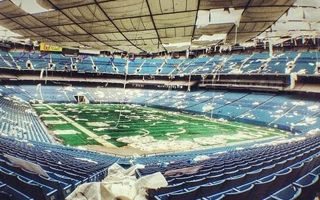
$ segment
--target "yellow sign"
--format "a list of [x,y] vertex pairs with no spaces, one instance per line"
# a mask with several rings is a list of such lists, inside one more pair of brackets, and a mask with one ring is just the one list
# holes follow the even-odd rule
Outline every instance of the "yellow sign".
[[40,51],[44,51],[55,52],[62,52],[62,47],[57,46],[44,43],[40,43]]

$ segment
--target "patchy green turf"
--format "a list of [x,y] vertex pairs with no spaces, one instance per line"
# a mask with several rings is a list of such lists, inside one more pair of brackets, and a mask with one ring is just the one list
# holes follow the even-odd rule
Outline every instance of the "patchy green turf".
[[[119,147],[127,145],[126,143],[118,141],[120,138],[140,135],[151,136],[156,140],[185,140],[192,141],[196,138],[212,138],[213,136],[228,143],[241,142],[253,139],[259,139],[277,136],[285,136],[286,134],[279,130],[262,127],[236,122],[223,122],[206,118],[201,116],[196,116],[141,106],[133,105],[109,104],[92,104],[86,105],[64,104],[50,104],[50,106],[92,132],[99,136],[108,135],[107,141]],[[66,122],[63,118],[53,114],[51,110],[44,105],[34,105],[35,109],[50,130],[63,133],[63,130],[74,130],[77,134],[58,134],[57,137],[63,140],[65,144],[76,146],[88,144],[98,144],[95,140],[94,141],[71,124]]]

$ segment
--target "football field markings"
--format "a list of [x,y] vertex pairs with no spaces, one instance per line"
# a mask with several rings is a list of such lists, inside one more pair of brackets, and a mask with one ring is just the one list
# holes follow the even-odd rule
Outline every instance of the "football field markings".
[[95,133],[82,126],[70,118],[66,116],[60,112],[55,109],[51,106],[47,104],[44,104],[45,106],[51,110],[56,114],[61,117],[72,125],[80,130],[91,138],[93,139],[100,144],[106,147],[118,148],[118,147],[110,143],[96,135]]
[[[185,117],[186,119],[199,121],[203,123],[215,123],[211,125],[217,125],[222,124],[227,127],[236,127],[238,130],[247,132],[246,134],[249,136],[253,136],[252,140],[258,141],[274,137],[282,138],[288,136],[288,132],[283,132],[277,129],[270,128],[257,126],[253,126],[239,123],[231,121],[222,122],[216,119],[212,119],[197,115],[188,114],[184,113],[176,112],[171,113],[157,108],[141,106],[143,107],[140,107],[146,111],[152,111],[152,113],[160,115],[169,116],[173,114],[178,118]],[[66,121],[76,128],[77,128],[85,134],[96,141],[104,146],[111,147],[109,146],[115,147],[117,146],[98,136],[92,131],[82,125],[79,124],[68,116],[60,112],[53,106],[48,105],[44,104],[48,109],[56,113],[60,117],[61,117]],[[234,139],[238,140],[240,141],[229,141],[227,145],[246,142],[234,135]],[[129,124],[125,120],[122,124]],[[163,127],[158,127],[158,130],[163,129]],[[128,108],[131,109],[133,108]]]

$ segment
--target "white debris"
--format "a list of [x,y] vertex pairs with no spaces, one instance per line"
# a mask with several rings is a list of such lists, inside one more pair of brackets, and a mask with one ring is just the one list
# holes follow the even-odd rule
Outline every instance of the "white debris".
[[101,199],[102,200],[127,199],[126,200],[147,200],[147,189],[156,189],[168,186],[167,182],[163,175],[159,172],[150,175],[144,176],[138,179],[135,177],[135,173],[136,169],[140,169],[145,167],[143,165],[139,165],[133,166],[128,169],[124,169],[116,163],[109,167],[108,172],[108,176],[101,182],[85,183],[77,187],[66,199],[69,200]]
[[97,164],[99,163],[97,162],[87,158],[76,157],[75,159],[89,162]]
[[252,105],[256,106],[260,104],[259,102],[253,102]]
[[319,109],[319,105],[313,105],[306,108],[309,110],[312,111],[318,111]]
[[207,160],[211,158],[210,157],[206,155],[198,155],[200,156],[197,156],[192,160],[196,162]]

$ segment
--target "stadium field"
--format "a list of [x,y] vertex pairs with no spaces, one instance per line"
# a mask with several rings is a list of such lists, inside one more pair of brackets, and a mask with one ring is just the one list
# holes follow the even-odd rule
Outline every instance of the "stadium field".
[[223,120],[211,119],[201,116],[194,115],[170,111],[138,105],[118,104],[33,104],[35,109],[44,123],[48,128],[50,132],[64,144],[72,146],[84,146],[97,145],[115,148],[129,146],[133,148],[148,152],[158,151],[162,149],[167,151],[171,151],[191,149],[198,149],[215,146],[222,146],[249,141],[259,140],[274,137],[286,137],[287,133],[279,130],[236,122],[231,122]]

